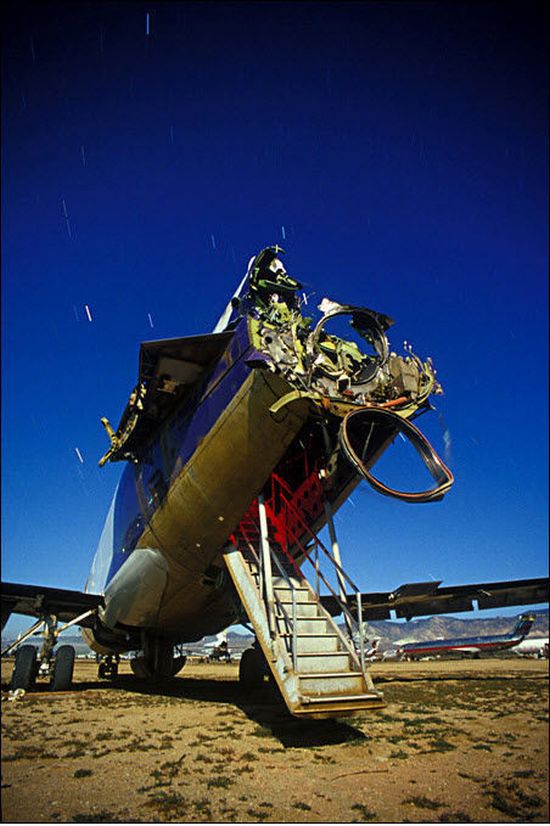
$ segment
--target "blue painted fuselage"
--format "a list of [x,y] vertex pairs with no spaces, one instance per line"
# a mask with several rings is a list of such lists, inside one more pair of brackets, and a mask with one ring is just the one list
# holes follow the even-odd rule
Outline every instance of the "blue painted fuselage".
[[238,611],[227,588],[214,588],[216,577],[223,572],[222,550],[241,518],[300,429],[306,417],[299,410],[285,411],[278,421],[269,413],[269,406],[290,389],[288,383],[265,368],[250,343],[247,317],[238,322],[222,354],[174,411],[140,448],[137,460],[126,464],[112,503],[87,584],[87,590],[105,595],[105,609],[99,614],[103,627],[115,632],[143,628],[178,641],[188,641],[222,629],[236,619]]
[[163,506],[170,489],[189,461],[201,441],[214,426],[221,413],[244,383],[251,370],[246,363],[246,356],[251,352],[246,319],[242,319],[225,351],[211,373],[192,391],[183,404],[151,439],[138,463],[128,463],[124,469],[116,495],[114,510],[113,553],[105,584],[109,583],[137,546],[146,526],[150,524],[155,513]]

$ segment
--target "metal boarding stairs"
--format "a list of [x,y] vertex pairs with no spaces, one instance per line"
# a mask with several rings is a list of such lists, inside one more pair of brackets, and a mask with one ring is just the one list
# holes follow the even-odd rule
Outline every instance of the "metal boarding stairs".
[[[324,504],[335,553],[330,552],[309,528],[297,504],[299,497],[282,480],[274,476],[272,480],[272,497],[267,501],[260,495],[241,522],[225,555],[226,565],[253,628],[269,669],[276,682],[290,712],[297,717],[320,718],[344,716],[384,706],[381,693],[376,691],[366,667],[360,592],[341,567],[329,503]],[[345,620],[347,634],[340,629],[320,601],[321,582],[337,601]],[[288,548],[313,567],[314,588],[307,580]],[[357,611],[354,617],[346,600],[346,583],[356,596]],[[332,568],[338,585],[336,591],[321,568],[321,559]],[[307,546],[300,541],[306,535]],[[316,508],[322,507],[317,496]]]

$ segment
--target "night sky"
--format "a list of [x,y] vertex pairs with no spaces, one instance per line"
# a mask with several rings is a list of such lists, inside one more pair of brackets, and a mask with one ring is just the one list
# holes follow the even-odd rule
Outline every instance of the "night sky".
[[99,418],[105,414],[115,426],[137,377],[138,344],[143,341],[211,331],[253,253],[275,242],[285,247],[287,272],[304,283],[313,307],[323,296],[380,310],[396,320],[389,337],[395,350],[407,339],[422,357],[432,355],[445,391],[434,413],[418,421],[454,470],[456,486],[441,504],[412,506],[377,495],[364,482],[339,514],[337,523],[345,566],[363,590],[391,589],[404,582],[441,579],[450,584],[547,575],[547,18],[544,6],[527,3],[86,3],[30,5],[22,2],[3,5],[2,207],[3,580],[82,589],[122,465],[96,466],[109,444]]

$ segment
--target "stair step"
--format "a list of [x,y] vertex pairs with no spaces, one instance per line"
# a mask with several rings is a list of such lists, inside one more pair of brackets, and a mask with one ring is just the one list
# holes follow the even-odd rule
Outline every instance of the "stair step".
[[[326,639],[333,638],[337,640],[339,639],[338,635],[332,632],[327,631],[326,633],[322,632],[312,631],[314,632],[307,632],[297,633],[297,638],[317,638]],[[292,636],[291,632],[280,632],[280,636]],[[320,617],[317,619],[325,619]]]
[[[325,631],[328,627],[328,622],[325,617],[317,616],[311,617],[298,617],[296,621],[296,628],[298,637],[304,633],[317,633]],[[284,626],[283,620],[279,619],[282,627],[281,630],[286,630]]]
[[[326,651],[324,652],[302,652],[298,651],[297,664],[297,672],[301,675],[312,673],[316,674],[333,673],[336,671],[344,673],[346,668],[349,668],[349,654],[343,651],[337,652]],[[357,672],[352,672],[355,676]]]
[[372,692],[370,693],[366,693],[354,695],[346,695],[344,698],[339,695],[327,696],[321,696],[313,698],[306,695],[301,700],[309,705],[313,703],[331,703],[329,702],[348,703],[376,699],[381,699],[379,692]]
[[[343,650],[340,646],[341,644],[337,634],[296,634],[296,648],[298,654],[319,653],[338,653]],[[285,631],[278,635],[288,643],[288,649],[292,648],[292,633]]]
[[311,592],[307,585],[297,582],[290,585],[283,580],[282,582],[277,582],[273,581],[274,590],[283,592],[287,592],[291,595],[293,590],[298,594],[304,595],[305,594],[311,594]]
[[306,695],[325,696],[331,696],[340,695],[343,699],[347,695],[352,694],[363,693],[366,686],[364,677],[361,672],[354,672],[348,671],[346,672],[306,673],[299,673],[300,689],[301,693]]
[[354,671],[342,671],[338,672],[328,672],[320,674],[318,673],[301,672],[297,674],[300,678],[309,679],[313,679],[318,676],[322,676],[324,678],[335,678],[339,679],[342,678],[363,677],[362,672]]
[[[296,603],[318,602],[315,597],[306,587],[294,590]],[[292,605],[293,599],[293,593],[291,588],[275,587],[274,592],[282,603]]]
[[[273,674],[291,713],[298,717],[323,718],[351,715],[370,708],[381,708],[384,704],[381,695],[372,691],[372,683],[360,667],[359,661],[348,647],[345,637],[333,620],[324,611],[317,595],[300,572],[290,564],[277,544],[271,546],[282,567],[274,564],[272,584],[275,601],[275,635],[280,643],[272,648],[265,595],[259,589],[261,578],[254,554],[246,550],[226,553],[227,566],[256,634],[269,668]],[[258,546],[257,533],[251,526],[248,530],[250,541],[254,547]]]
[[[310,619],[319,617],[318,610],[318,604],[313,601],[309,601],[305,602],[296,600],[296,613],[297,619]],[[280,600],[281,603],[289,617],[292,618],[293,605],[291,601]]]

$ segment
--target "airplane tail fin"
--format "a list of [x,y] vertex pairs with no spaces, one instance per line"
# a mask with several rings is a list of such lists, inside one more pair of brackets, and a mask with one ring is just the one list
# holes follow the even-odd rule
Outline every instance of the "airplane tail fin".
[[518,620],[518,622],[513,632],[514,637],[520,636],[518,637],[524,638],[529,632],[534,622],[534,617],[531,615],[521,615]]

